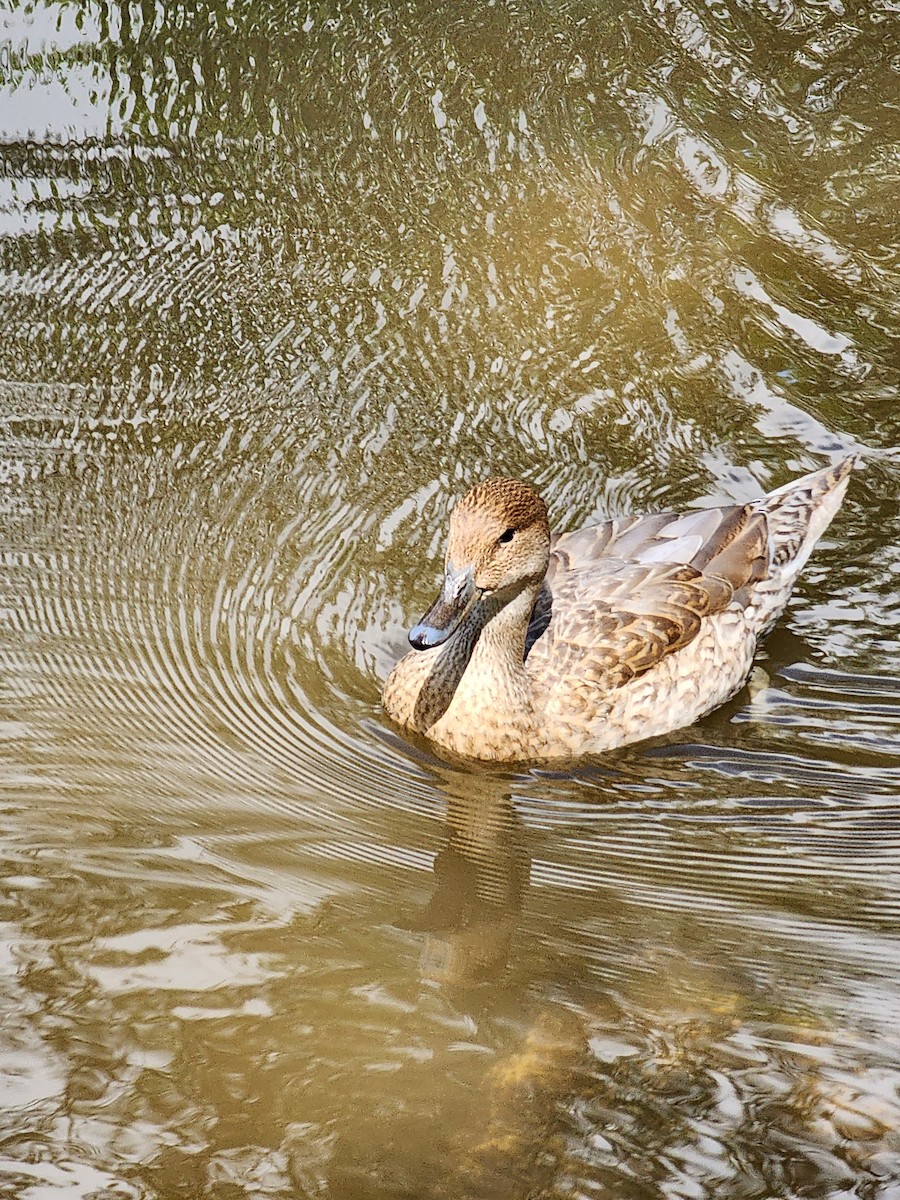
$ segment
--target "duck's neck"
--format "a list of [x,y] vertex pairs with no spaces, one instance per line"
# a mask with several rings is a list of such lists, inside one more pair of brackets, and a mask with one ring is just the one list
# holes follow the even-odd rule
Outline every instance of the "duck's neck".
[[456,636],[463,635],[463,645],[468,647],[467,660],[455,683],[452,703],[462,718],[466,709],[471,714],[466,720],[477,725],[477,713],[489,711],[499,717],[521,712],[528,704],[528,678],[524,665],[526,633],[540,583],[532,587],[527,586],[506,602],[495,596],[485,598],[477,604]]
[[523,675],[526,634],[540,586],[539,581],[533,585],[524,587],[510,600],[504,603],[498,597],[490,597],[477,604],[469,618],[474,620],[480,632],[473,641],[468,668],[493,670],[516,676]]
[[[486,597],[477,602],[448,642],[434,649],[410,654],[396,668],[386,688],[387,709],[404,724],[424,734],[453,707],[470,712],[477,725],[477,714],[487,706],[500,715],[527,705],[528,678],[524,666],[524,649],[528,625],[540,585],[526,587],[505,604],[496,596]],[[402,682],[403,678],[418,681],[408,694]]]

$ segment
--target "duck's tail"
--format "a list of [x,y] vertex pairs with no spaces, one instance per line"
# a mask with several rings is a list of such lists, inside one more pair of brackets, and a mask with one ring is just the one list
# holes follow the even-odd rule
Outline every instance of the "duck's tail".
[[769,544],[769,571],[767,577],[757,585],[755,598],[759,613],[761,632],[765,632],[777,619],[785,605],[797,576],[842,503],[856,458],[851,456],[838,463],[796,479],[764,496],[752,506],[766,517]]

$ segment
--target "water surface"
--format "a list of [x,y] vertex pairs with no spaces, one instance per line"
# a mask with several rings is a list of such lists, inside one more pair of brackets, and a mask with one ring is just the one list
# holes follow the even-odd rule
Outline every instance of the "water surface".
[[[0,1194],[30,1200],[107,1197],[563,1198],[848,1197],[895,1200],[900,1193],[900,734],[899,37],[888,2],[450,4],[60,3],[15,3],[0,15],[0,737]],[[489,473],[521,474],[543,489],[558,529],[629,511],[742,499],[854,451],[862,466],[745,691],[695,727],[564,772],[452,767],[399,737],[379,712],[379,687],[439,577],[442,533],[452,498]]]

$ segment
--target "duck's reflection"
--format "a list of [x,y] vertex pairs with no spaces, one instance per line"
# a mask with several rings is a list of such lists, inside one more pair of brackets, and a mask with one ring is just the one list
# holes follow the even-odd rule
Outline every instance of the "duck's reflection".
[[516,810],[507,778],[447,770],[442,783],[448,803],[445,844],[434,859],[434,889],[426,907],[397,921],[398,926],[427,934],[421,957],[422,975],[437,982],[463,986],[497,979],[505,970],[529,881],[530,869],[526,830]]

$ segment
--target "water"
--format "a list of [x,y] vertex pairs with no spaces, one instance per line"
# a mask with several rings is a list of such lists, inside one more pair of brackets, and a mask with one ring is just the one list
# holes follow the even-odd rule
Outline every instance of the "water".
[[[824,1197],[893,1200],[900,1194],[900,754],[900,408],[898,404],[898,24],[890,3],[763,3],[270,5],[15,3],[0,15],[0,330],[0,696],[0,1195],[32,1200],[105,1197],[564,1198]],[[451,767],[396,735],[379,712],[379,686],[433,593],[451,498],[488,473],[522,474],[542,487],[558,529],[632,510],[743,498],[853,450],[863,465],[745,691],[695,727],[563,773]]]

